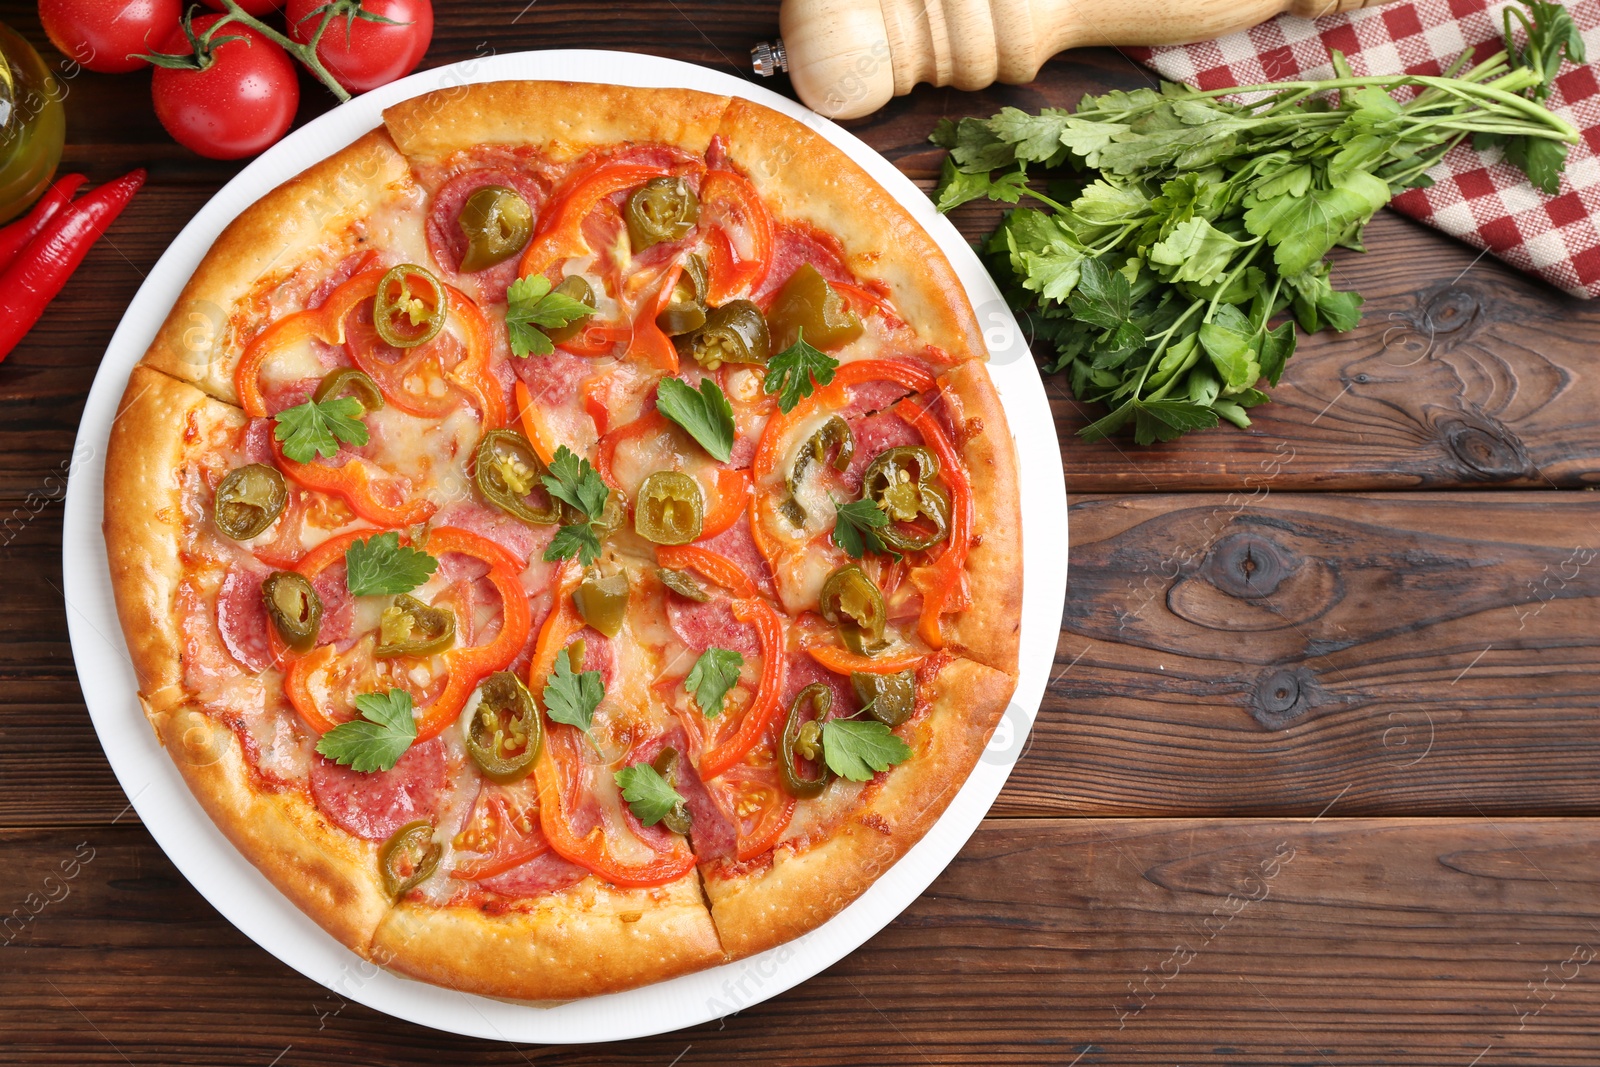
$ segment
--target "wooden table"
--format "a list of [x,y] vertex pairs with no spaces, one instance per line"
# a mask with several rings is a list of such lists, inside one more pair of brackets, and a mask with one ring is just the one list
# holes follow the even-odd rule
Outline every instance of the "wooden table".
[[[1600,314],[1430,231],[1386,213],[1369,228],[1369,255],[1339,255],[1336,282],[1366,294],[1366,324],[1347,335],[1306,340],[1250,433],[1219,430],[1153,449],[1075,439],[1086,414],[1051,380],[1072,508],[1072,575],[1050,687],[1030,743],[990,755],[1019,761],[989,820],[924,896],[871,942],[802,987],[708,1025],[629,1044],[542,1050],[453,1038],[348,1003],[274,960],[217,915],[158,850],[115,782],[86,716],[67,641],[60,568],[61,501],[82,403],[108,338],[142,277],[185,221],[238,168],[199,160],[165,139],[148,106],[148,77],[71,79],[66,166],[99,181],[144,164],[152,180],[0,373],[0,678],[0,832],[6,867],[0,911],[18,917],[0,937],[0,1063],[103,1064],[875,1064],[1591,1065],[1600,1060],[1600,679],[1600,500],[1583,490],[1600,481]],[[443,6],[428,65],[523,48],[596,46],[654,52],[745,74],[745,49],[777,27],[773,2],[516,3]],[[1034,85],[968,94],[924,87],[851,128],[928,188],[940,157],[924,140],[937,117],[1072,104],[1082,92],[1145,84],[1148,75],[1112,50],[1089,50],[1051,61]],[[47,49],[30,4],[5,0],[0,17]],[[974,207],[957,219],[974,239],[993,225],[995,213]],[[327,107],[325,93],[307,81],[301,118]]]

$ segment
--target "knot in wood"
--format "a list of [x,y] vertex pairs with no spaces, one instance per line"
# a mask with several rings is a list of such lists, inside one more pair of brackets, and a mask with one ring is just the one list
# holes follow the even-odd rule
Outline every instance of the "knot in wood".
[[1439,422],[1437,427],[1448,451],[1469,478],[1484,481],[1503,481],[1532,476],[1532,464],[1520,439],[1503,425],[1496,422],[1452,418]]
[[1285,669],[1269,672],[1258,681],[1250,706],[1252,717],[1267,729],[1282,729],[1322,702],[1322,693],[1311,672],[1304,668]]
[[1247,599],[1257,599],[1269,596],[1297,569],[1298,562],[1291,554],[1268,538],[1252,531],[1228,535],[1216,543],[1202,567],[1199,574],[1218,589],[1232,596]]
[[1466,289],[1452,285],[1444,288],[1433,294],[1422,309],[1423,324],[1427,333],[1433,337],[1458,332],[1473,323],[1477,317],[1480,305],[1476,297]]

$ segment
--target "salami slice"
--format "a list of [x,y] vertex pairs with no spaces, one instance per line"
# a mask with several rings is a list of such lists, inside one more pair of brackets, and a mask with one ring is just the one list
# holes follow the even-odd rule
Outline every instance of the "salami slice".
[[750,530],[748,515],[743,513],[736,522],[723,533],[698,543],[703,547],[727,557],[752,579],[763,594],[771,596],[776,594],[770,567],[756,545]]
[[711,647],[730,649],[748,656],[759,653],[759,641],[755,629],[738,621],[734,616],[729,601],[718,599],[698,603],[674,594],[668,594],[666,606],[670,627],[691,651],[698,654]]
[[390,771],[363,774],[318,757],[312,765],[310,776],[311,793],[316,803],[336,825],[350,833],[369,840],[384,841],[404,824],[433,815],[444,801],[448,785],[444,742],[438,739],[410,748]]
[[346,565],[340,559],[326,567],[312,579],[312,587],[322,601],[323,613],[318,633],[318,643],[340,642],[350,637],[354,624],[354,599],[349,592],[346,581]]
[[499,545],[526,564],[535,553],[541,555],[555,535],[555,525],[537,526],[522,522],[511,516],[473,500],[464,500],[450,504],[438,513],[433,521],[434,527],[456,527],[478,535]]
[[859,494],[866,469],[870,462],[889,447],[923,445],[923,440],[918,430],[892,412],[880,413],[847,420],[855,439],[855,449],[850,465],[842,474],[842,481],[850,492]]
[[[705,861],[731,856],[736,849],[737,831],[686,758],[679,758],[671,785],[683,798],[691,820],[690,840],[697,857]],[[687,754],[687,740],[682,727],[676,727],[666,733],[642,743],[629,756],[629,763],[652,762],[669,745],[677,750],[681,757]]]
[[268,628],[271,624],[262,596],[262,583],[270,571],[251,560],[234,563],[226,573],[217,596],[217,628],[225,648],[238,663],[253,673],[259,673],[271,666],[273,659]]
[[515,868],[471,883],[482,889],[508,896],[530,896],[558,891],[578,883],[588,876],[588,870],[550,851],[533,858]]
[[[544,186],[532,174],[507,167],[487,166],[464,171],[449,179],[434,195],[426,226],[427,240],[436,262],[451,274],[459,277],[459,266],[467,248],[467,239],[458,222],[461,209],[474,191],[485,186],[498,185],[513,189],[528,203],[534,218],[538,218],[546,196]],[[475,279],[485,301],[504,301],[506,288],[516,279],[519,257],[513,256],[508,260],[464,277]]]

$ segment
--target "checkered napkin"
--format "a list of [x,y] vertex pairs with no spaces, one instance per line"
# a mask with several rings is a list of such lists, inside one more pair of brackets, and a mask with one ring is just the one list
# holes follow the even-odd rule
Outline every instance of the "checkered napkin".
[[[1547,104],[1583,132],[1582,142],[1571,147],[1558,195],[1548,197],[1532,187],[1520,170],[1500,159],[1498,150],[1479,154],[1467,142],[1454,148],[1430,173],[1434,186],[1405,192],[1391,206],[1582,298],[1600,296],[1600,87],[1593,66],[1565,64]],[[1469,45],[1480,60],[1501,49],[1502,11],[1509,4],[1484,0],[1416,0],[1310,20],[1284,15],[1247,31],[1194,45],[1123,50],[1168,78],[1207,90],[1275,81],[1332,77],[1329,49],[1342,51],[1356,74],[1437,74]],[[1577,0],[1566,5],[1583,36],[1590,60],[1600,60],[1600,0]]]

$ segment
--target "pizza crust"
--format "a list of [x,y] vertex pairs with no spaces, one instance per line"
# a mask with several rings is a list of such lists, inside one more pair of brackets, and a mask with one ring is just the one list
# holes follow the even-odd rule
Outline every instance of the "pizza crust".
[[561,1001],[613,992],[666,979],[723,961],[723,953],[695,874],[653,889],[618,889],[590,876],[576,886],[544,898],[509,903],[503,912],[465,904],[442,907],[403,901],[379,925],[373,944],[373,959],[397,972],[464,992],[522,1000]]
[[698,155],[706,152],[730,98],[690,90],[645,88],[558,81],[501,81],[445,88],[392,106],[384,111],[384,124],[401,152],[416,164],[436,164],[458,151],[488,144],[537,146],[556,162],[567,162],[595,148],[627,142],[651,142],[676,146]]
[[761,105],[733,98],[718,130],[730,159],[777,215],[811,224],[839,239],[846,253],[846,265],[857,278],[882,282],[888,287],[893,303],[923,340],[942,349],[955,361],[986,357],[981,332],[965,292],[946,256],[908,210],[831,142],[803,124]]
[[1014,675],[1018,668],[1022,603],[1022,557],[1020,495],[1015,447],[998,394],[984,364],[973,362],[954,368],[947,376],[943,396],[954,425],[957,446],[966,466],[974,498],[975,541],[968,553],[966,568],[972,604],[970,609],[940,622],[952,650],[991,667]]
[[274,791],[264,787],[250,768],[237,735],[231,729],[193,707],[181,707],[153,716],[163,743],[202,807],[238,850],[286,897],[340,942],[364,957],[369,956],[373,935],[391,903],[377,876],[377,844],[353,837],[334,826],[304,793],[292,787]]
[[256,201],[229,224],[201,261],[145,355],[143,363],[198,387],[229,404],[238,404],[233,374],[248,340],[266,324],[266,315],[241,303],[279,276],[314,259],[322,258],[330,268],[360,244],[353,225],[414,188],[410,168],[382,129],[369,133],[342,150],[312,166]]
[[928,831],[965,781],[1002,716],[1016,684],[1011,675],[959,658],[936,675],[931,707],[927,715],[896,730],[916,751],[914,758],[895,767],[884,782],[824,840],[808,847],[778,846],[767,868],[730,874],[715,866],[704,871],[704,886],[727,958],[740,959],[798,937],[825,923],[863,893]]
[[175,604],[178,587],[185,577],[181,553],[184,522],[181,476],[191,457],[193,445],[220,432],[237,432],[248,422],[242,412],[210,398],[198,388],[141,365],[134,368],[111,429],[105,473],[103,527],[117,609],[143,699],[158,712],[183,701],[188,695],[182,686],[182,636]]

